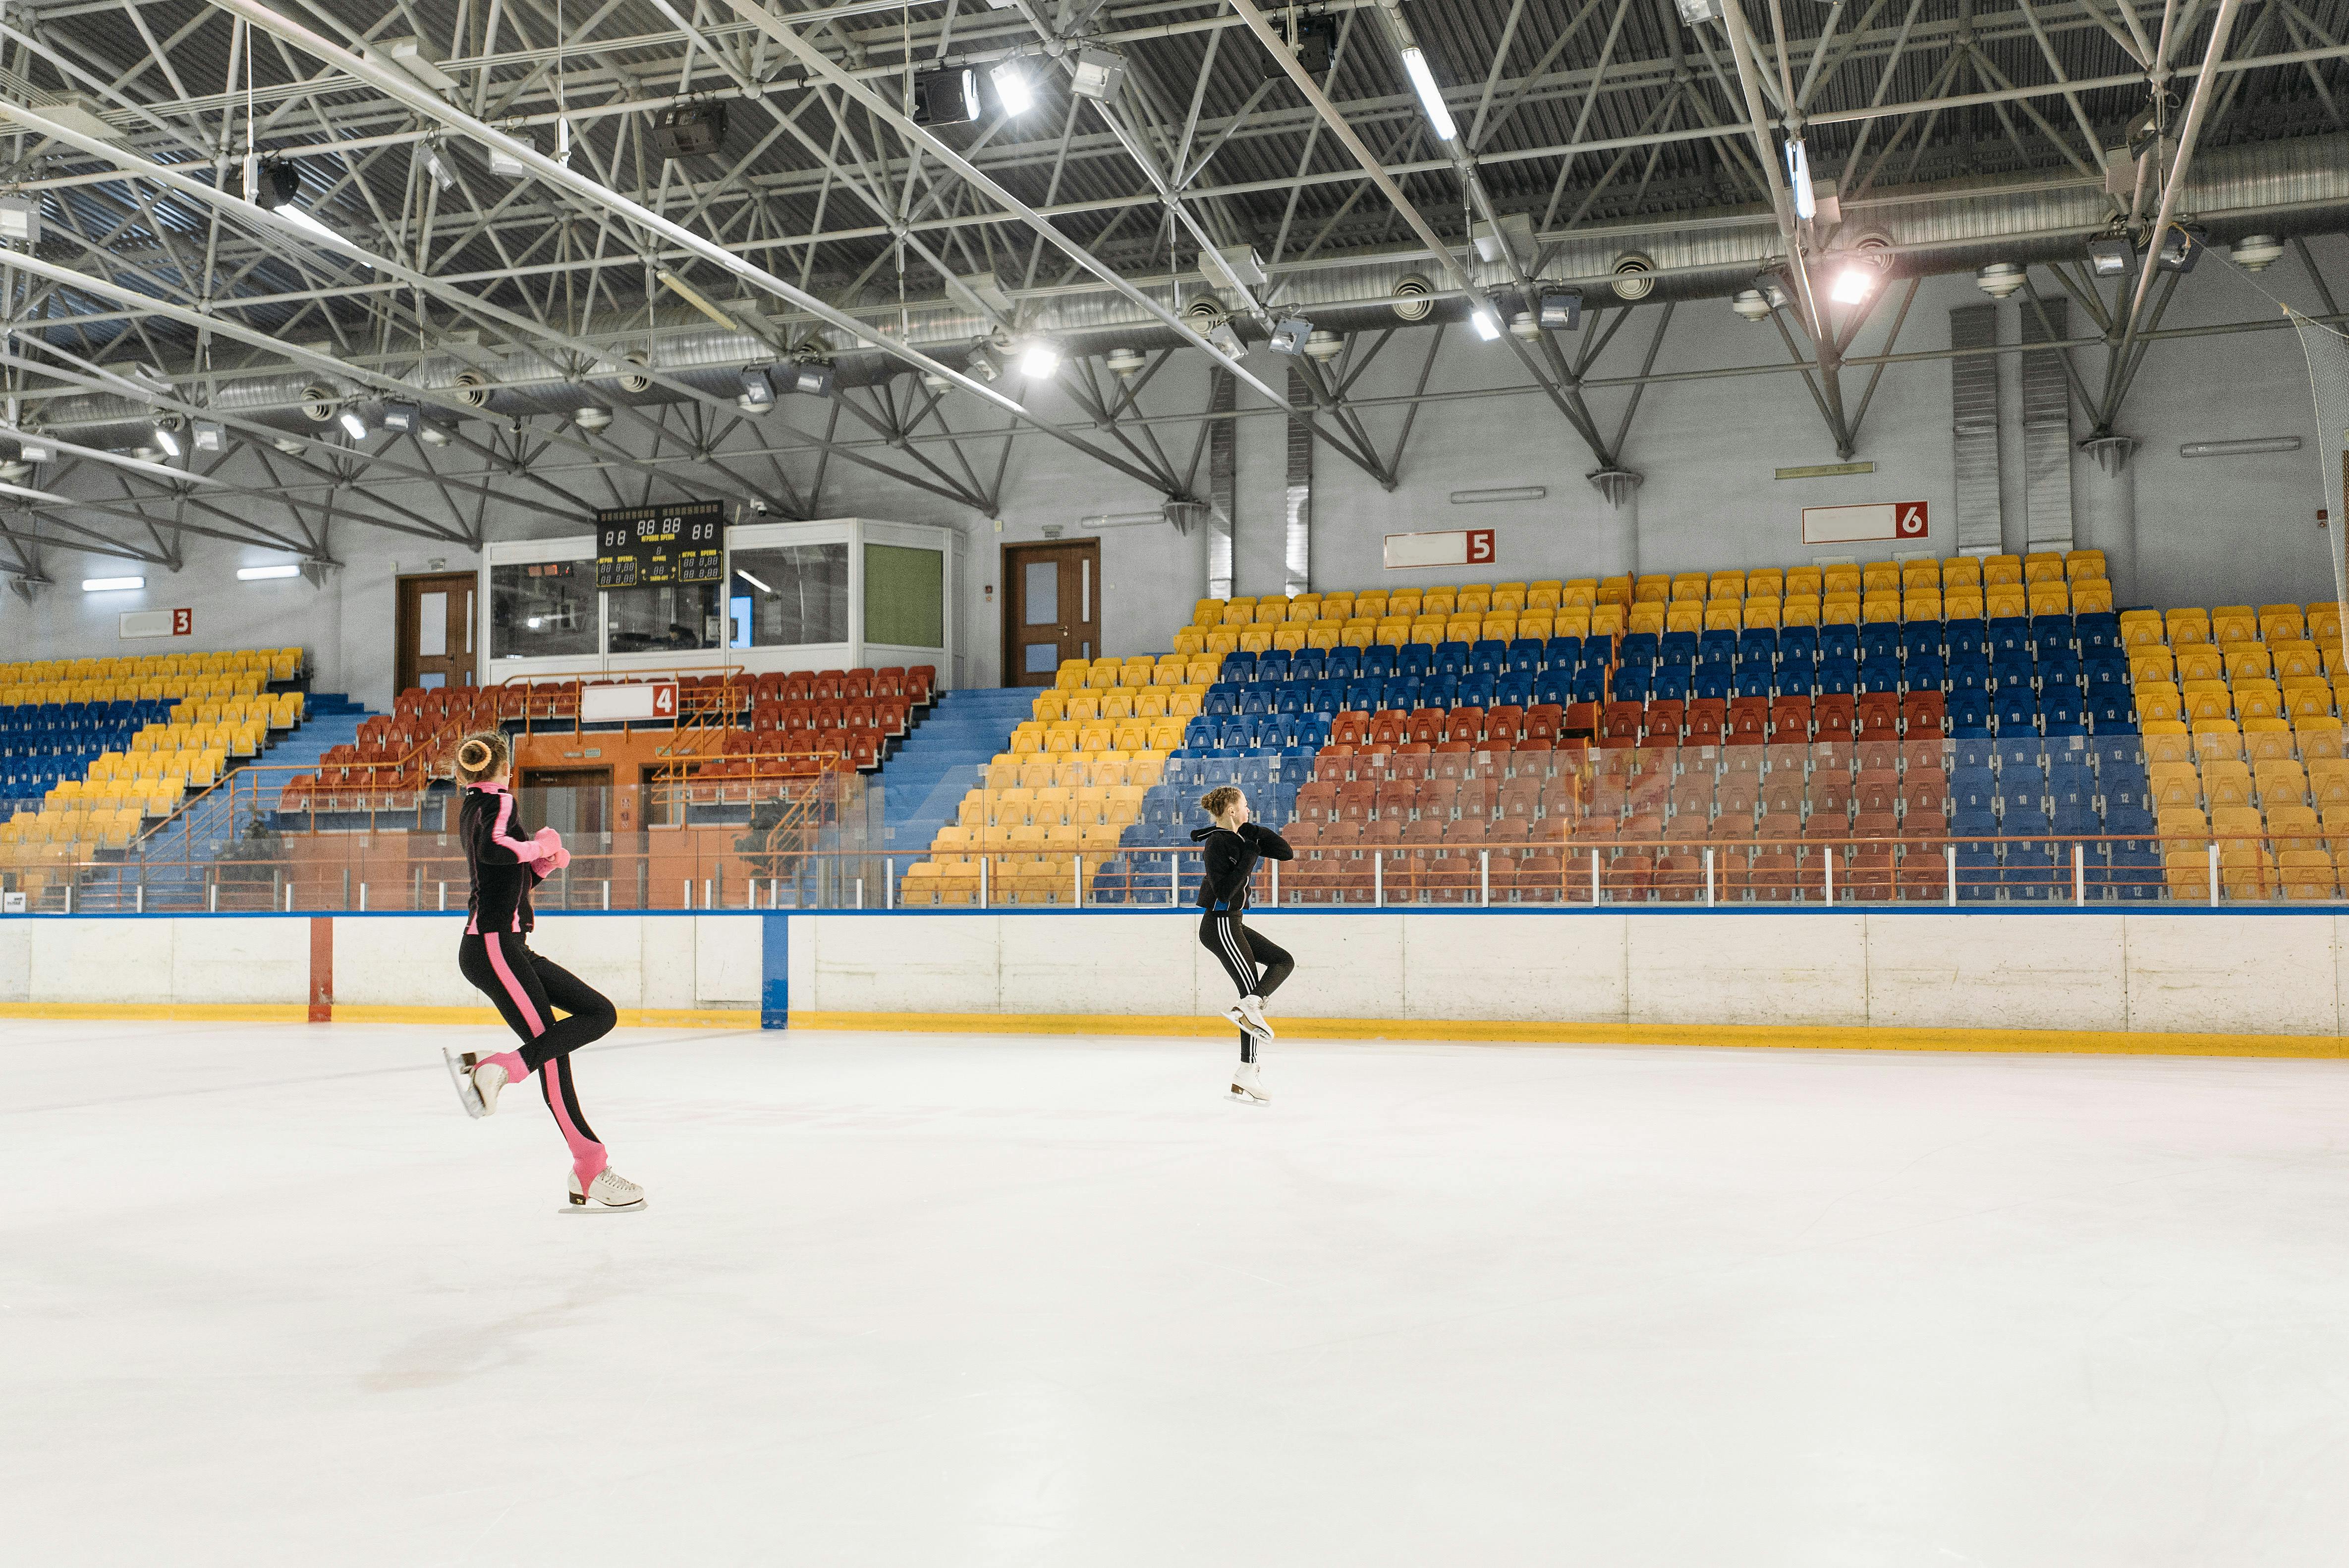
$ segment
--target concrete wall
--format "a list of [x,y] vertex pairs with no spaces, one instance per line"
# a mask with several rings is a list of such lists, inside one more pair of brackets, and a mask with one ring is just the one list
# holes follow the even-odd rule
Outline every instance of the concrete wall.
[[[1651,386],[1622,453],[1646,482],[1619,512],[1585,480],[1594,460],[1507,351],[1448,330],[1429,381],[1430,390],[1488,394],[1423,407],[1391,493],[1326,446],[1317,449],[1313,583],[1328,589],[1458,580],[1458,572],[1384,572],[1381,536],[1404,529],[1493,527],[1499,536],[1494,579],[1800,563],[1820,555],[1889,557],[1893,544],[1806,549],[1798,532],[1803,505],[1925,499],[1932,508],[1931,552],[1953,548],[1949,365],[1940,360],[1890,366],[1878,386],[1854,457],[1878,464],[1872,476],[1779,481],[1775,468],[1834,462],[1837,456],[1800,377],[1778,373]],[[2078,542],[2141,552],[2141,571],[2117,583],[2126,603],[2207,603],[2331,598],[2327,535],[2313,523],[2323,488],[2307,377],[2296,340],[2284,330],[2178,338],[2153,346],[2116,428],[2140,443],[2130,469],[2111,480],[2082,454],[2072,464]],[[0,598],[0,636],[47,655],[147,651],[115,638],[119,609],[193,603],[203,648],[300,642],[315,652],[322,684],[380,705],[389,698],[393,577],[440,556],[453,571],[472,563],[458,548],[338,523],[334,547],[347,567],[324,592],[301,583],[236,584],[234,566],[278,557],[190,537],[184,572],[149,568],[144,595],[79,595],[78,578],[140,569],[55,546],[46,552],[59,586],[34,607]],[[828,466],[821,511],[957,527],[971,545],[956,586],[964,639],[953,684],[998,681],[1000,544],[1085,533],[1084,517],[1155,511],[1157,492],[1046,438],[1030,433],[1014,443],[997,520],[841,462]],[[1206,582],[1206,539],[1154,524],[1101,530],[1107,652],[1163,651]],[[1283,424],[1243,387],[1239,403],[1236,570],[1239,593],[1279,591]],[[2214,261],[2183,280],[2164,327],[2279,319],[2263,289],[2313,312],[2322,306],[2294,256],[2250,281]],[[1665,373],[1780,362],[1785,354],[1775,332],[1712,300],[1682,304],[1655,366]],[[1425,333],[1399,332],[1352,389],[1373,440],[1391,451],[1407,409],[1380,401],[1410,394],[1424,360]],[[1969,276],[1928,279],[1909,314],[1897,350],[1945,347],[1950,308],[1983,299]],[[1176,417],[1206,407],[1206,362],[1183,354],[1163,369],[1140,400],[1148,414]],[[2300,435],[2300,452],[2181,460],[2181,442],[2267,435]],[[1654,313],[1643,309],[1618,334],[1590,371],[1599,380],[1639,371]],[[578,531],[543,513],[492,503],[483,521],[494,540]],[[1023,392],[1036,410],[1107,448],[1112,444],[1055,389]],[[1453,490],[1543,485],[1538,502],[1454,505]],[[1172,461],[1187,466],[1197,426],[1177,421],[1154,428]],[[2349,271],[2349,238],[2313,240],[2318,261],[2337,281]],[[1599,387],[1589,403],[1610,437],[1630,394]],[[2105,356],[2094,348],[2076,356],[2082,379],[2101,387]],[[2023,300],[2001,304],[2001,341],[2016,342]],[[1854,353],[1879,351],[1889,309],[1861,335]],[[971,442],[973,466],[991,476],[998,439]],[[957,428],[1000,429],[949,398]],[[1251,364],[1277,384],[1286,364],[1261,350]],[[1853,369],[1844,383],[1856,406],[1868,375]],[[814,461],[792,459],[794,481],[807,485]],[[2075,335],[2092,330],[2075,306]]]

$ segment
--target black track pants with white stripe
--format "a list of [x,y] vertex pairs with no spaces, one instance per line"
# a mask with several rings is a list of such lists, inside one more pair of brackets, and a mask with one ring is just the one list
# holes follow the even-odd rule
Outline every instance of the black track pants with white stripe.
[[[1260,934],[1245,928],[1240,912],[1204,912],[1199,932],[1201,944],[1218,958],[1237,987],[1239,995],[1268,997],[1293,973],[1294,960],[1287,951]],[[1239,1040],[1242,1061],[1255,1060],[1256,1037],[1241,1030]]]

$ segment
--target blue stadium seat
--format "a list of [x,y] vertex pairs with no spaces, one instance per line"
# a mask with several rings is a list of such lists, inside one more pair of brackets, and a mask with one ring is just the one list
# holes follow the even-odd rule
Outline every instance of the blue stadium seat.
[[1254,679],[1259,682],[1286,682],[1291,678],[1291,655],[1288,651],[1274,649],[1264,652],[1257,656]]
[[1437,645],[1434,654],[1433,670],[1435,674],[1457,676],[1467,672],[1473,658],[1472,645],[1465,642],[1447,641]]
[[1858,645],[1857,628],[1848,625],[1832,625],[1816,628],[1819,661],[1823,664],[1830,658],[1857,662]]

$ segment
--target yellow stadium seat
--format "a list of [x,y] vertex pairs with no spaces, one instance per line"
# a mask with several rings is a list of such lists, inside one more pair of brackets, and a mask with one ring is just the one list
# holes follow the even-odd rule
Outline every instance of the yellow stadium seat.
[[1780,624],[1786,627],[1816,626],[1820,622],[1822,605],[1819,598],[1814,594],[1800,594],[1789,592],[1780,610]]
[[1945,587],[1943,601],[1945,617],[1950,620],[1968,620],[1983,618],[1986,602],[1982,592],[1976,588],[1961,586],[1952,588]]
[[2326,715],[2314,715],[2295,718],[2293,725],[2294,739],[2302,758],[2312,766],[2317,758],[2335,759],[2344,757],[2343,723],[2338,717]]
[[1454,588],[1438,587],[1422,590],[1420,615],[1441,617],[1448,620],[1455,614],[1458,592]]
[[2023,566],[2020,557],[2009,554],[1995,554],[1981,558],[1981,581],[1986,591],[1994,587],[2022,585]]
[[2257,639],[2258,634],[2258,613],[2249,605],[2220,606],[2211,613],[2211,641],[2221,645]]
[[1394,590],[1388,594],[1385,616],[1408,620],[1416,618],[1421,613],[1422,594],[1416,590]]
[[1703,600],[1682,600],[1669,603],[1666,607],[1664,619],[1666,632],[1697,632],[1703,628],[1705,615]]
[[2060,561],[2045,563],[2052,575],[2028,587],[2026,596],[2029,613],[2033,615],[2060,615],[2071,614],[2070,592],[2060,577],[2053,574],[2060,570]]
[[2166,639],[2174,648],[2192,645],[2207,644],[2211,641],[2209,613],[2202,609],[2188,607],[2169,610],[2164,617]]
[[2217,645],[2212,644],[2189,644],[2175,650],[2176,670],[2181,682],[2222,682],[2225,676],[2224,655]]

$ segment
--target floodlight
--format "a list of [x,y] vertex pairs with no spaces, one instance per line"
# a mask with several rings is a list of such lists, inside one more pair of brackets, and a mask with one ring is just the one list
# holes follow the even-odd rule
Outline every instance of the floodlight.
[[772,407],[775,397],[775,391],[766,366],[752,366],[743,367],[740,373],[740,396],[737,401],[747,409],[761,412]]
[[457,183],[455,172],[449,163],[441,157],[437,146],[427,142],[424,151],[424,161],[428,171],[442,191],[453,189]]
[[1056,373],[1061,359],[1061,350],[1050,340],[1040,337],[1029,340],[1019,351],[1017,367],[1023,377],[1031,380],[1049,378]]
[[1207,344],[1228,357],[1236,358],[1244,357],[1247,351],[1237,330],[1229,320],[1220,323],[1206,335]]
[[0,240],[22,243],[29,247],[37,242],[41,232],[37,203],[31,199],[11,199],[0,201]]
[[1311,322],[1302,317],[1288,317],[1278,322],[1272,330],[1268,346],[1276,352],[1293,356],[1303,353],[1313,330]]
[[[520,157],[500,146],[492,145],[490,150],[489,165],[492,173],[510,179],[523,178],[532,172],[530,166]],[[533,153],[539,151],[534,139],[525,134],[513,133],[512,138]]]
[[388,402],[384,407],[383,426],[388,432],[406,433],[415,430],[421,423],[420,410],[416,403],[401,401]]
[[1481,341],[1495,342],[1502,335],[1502,327],[1489,305],[1480,304],[1471,307],[1470,321]]
[[1035,100],[1032,86],[1029,79],[1025,61],[1021,57],[1014,56],[1007,58],[991,68],[990,76],[1000,107],[1006,115],[1016,117],[1025,113],[1033,107]]
[[2207,237],[2199,226],[2173,223],[2164,233],[2160,242],[2154,250],[2154,262],[2158,271],[2183,273],[2191,272],[2207,244]]
[[1847,263],[1837,273],[1830,290],[1830,297],[1837,304],[1855,304],[1865,301],[1874,290],[1878,279],[1874,269],[1863,263]]
[[1538,299],[1537,320],[1542,327],[1552,330],[1575,330],[1580,325],[1582,296],[1578,289],[1543,291]]
[[1448,142],[1456,139],[1457,129],[1422,49],[1414,45],[1401,49],[1402,62],[1433,129],[1441,139]]
[[1719,21],[1724,16],[1719,0],[1677,0],[1679,15],[1685,25],[1693,29],[1709,20]]
[[950,68],[916,73],[912,85],[911,119],[917,127],[943,126],[966,123],[977,119],[978,104],[975,70],[966,68]]
[[2116,277],[2125,275],[2134,270],[2137,261],[2136,248],[2125,234],[2109,233],[2088,242],[2085,248],[2091,271],[2096,277]]
[[1079,96],[1100,100],[1114,98],[1121,88],[1126,67],[1124,57],[1114,50],[1095,46],[1086,46],[1077,50],[1073,57],[1072,90]]
[[176,458],[181,455],[181,447],[175,434],[171,431],[159,426],[155,432],[155,443],[168,457]]
[[345,431],[355,440],[364,439],[369,432],[365,418],[356,409],[347,408],[338,415],[338,421]]
[[197,419],[191,424],[192,449],[201,452],[219,452],[225,449],[226,436],[224,427],[217,421]]
[[832,395],[835,385],[835,374],[831,366],[812,362],[801,362],[781,367],[773,377],[783,390],[806,396],[827,397]]
[[18,460],[35,464],[45,463],[55,460],[56,448],[45,442],[38,442],[19,437]]

